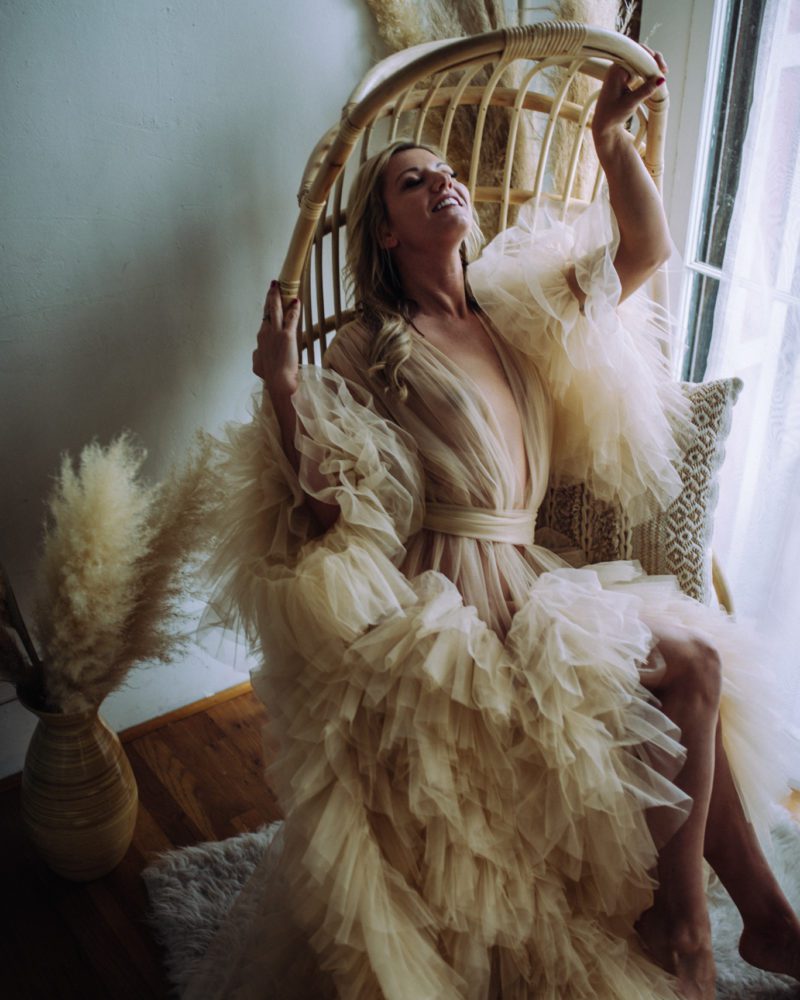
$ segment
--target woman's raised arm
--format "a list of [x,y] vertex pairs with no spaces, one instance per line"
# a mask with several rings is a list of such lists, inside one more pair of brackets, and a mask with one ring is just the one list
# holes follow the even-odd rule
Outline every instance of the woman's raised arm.
[[[592,127],[593,139],[600,163],[606,175],[611,203],[619,227],[620,239],[614,262],[621,285],[621,300],[630,295],[652,275],[670,256],[672,244],[660,196],[643,162],[625,125],[640,103],[649,97],[663,82],[667,67],[660,53],[650,51],[662,71],[632,90],[628,89],[629,75],[621,66],[613,65],[609,69],[597,100]],[[566,275],[572,291],[581,302],[585,297],[579,287],[573,269]]]

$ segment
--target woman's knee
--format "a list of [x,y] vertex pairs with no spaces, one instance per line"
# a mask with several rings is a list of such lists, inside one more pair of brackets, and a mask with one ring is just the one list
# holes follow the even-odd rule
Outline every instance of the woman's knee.
[[719,706],[722,684],[722,669],[719,654],[715,647],[706,641],[695,636],[685,636],[658,646],[667,663],[665,685],[687,694],[692,694],[715,707]]
[[691,639],[690,665],[689,670],[695,688],[711,702],[718,706],[721,697],[722,681],[722,668],[719,653],[714,646],[702,640]]

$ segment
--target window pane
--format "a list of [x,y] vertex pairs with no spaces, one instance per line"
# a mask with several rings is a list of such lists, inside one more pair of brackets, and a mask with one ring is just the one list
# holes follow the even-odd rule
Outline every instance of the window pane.
[[688,328],[690,337],[684,360],[683,380],[697,382],[702,381],[705,373],[713,326],[714,314],[720,282],[715,278],[693,273],[690,299]]
[[742,148],[752,96],[755,68],[753,55],[756,51],[763,13],[763,3],[759,0],[730,0],[714,112],[704,207],[696,259],[717,267],[722,265],[729,226],[738,184]]

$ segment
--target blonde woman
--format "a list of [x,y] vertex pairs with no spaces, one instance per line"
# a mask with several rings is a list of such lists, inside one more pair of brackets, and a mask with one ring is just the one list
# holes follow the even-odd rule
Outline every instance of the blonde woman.
[[[729,889],[744,918],[741,954],[756,966],[800,977],[800,925],[766,864],[752,823],[764,826],[781,787],[781,768],[753,749],[771,722],[755,697],[760,684],[751,649],[725,617],[682,596],[671,578],[648,579],[631,563],[575,568],[534,542],[535,514],[550,474],[589,482],[598,495],[619,500],[634,518],[670,501],[680,488],[674,465],[687,422],[682,398],[665,371],[654,313],[638,289],[670,252],[670,238],[659,199],[623,127],[633,110],[662,81],[654,79],[629,92],[624,71],[613,68],[601,90],[592,128],[611,200],[567,227],[541,219],[503,234],[471,265],[464,250],[475,226],[467,189],[434,149],[399,142],[366,162],[355,183],[348,212],[348,262],[359,318],[336,335],[323,370],[299,368],[295,340],[300,304],[283,309],[276,284],[270,290],[252,364],[266,391],[254,423],[232,431],[229,447],[230,500],[216,570],[224,580],[222,595],[262,644],[265,664],[253,679],[270,712],[270,741],[279,748],[270,775],[286,816],[280,840],[244,895],[250,928],[234,970],[222,977],[218,995],[406,1000],[517,998],[713,998],[715,974],[702,868],[704,855]],[[214,996],[208,969],[191,995]]]

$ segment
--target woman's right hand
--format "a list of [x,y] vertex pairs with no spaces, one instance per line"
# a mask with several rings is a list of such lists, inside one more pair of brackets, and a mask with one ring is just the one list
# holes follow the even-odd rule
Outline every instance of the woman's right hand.
[[273,401],[293,395],[298,386],[299,357],[297,343],[297,329],[300,316],[300,302],[295,298],[284,311],[278,281],[272,281],[265,302],[262,323],[258,333],[257,346],[253,353],[253,372],[264,381],[265,388]]
[[[295,298],[284,311],[278,281],[273,281],[270,286],[264,308],[263,321],[258,333],[257,346],[253,353],[253,373],[262,379],[279,427],[283,451],[296,473],[300,472],[301,458],[296,446],[297,418],[292,397],[299,385],[299,355],[297,341],[297,331],[300,315],[300,302]],[[318,500],[314,495],[306,493],[306,503],[316,520],[321,533],[334,524],[339,515],[339,506]],[[313,463],[306,466],[304,475],[313,480],[317,474]]]

